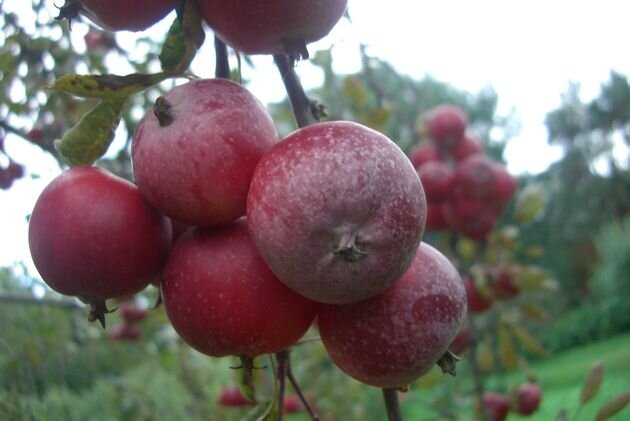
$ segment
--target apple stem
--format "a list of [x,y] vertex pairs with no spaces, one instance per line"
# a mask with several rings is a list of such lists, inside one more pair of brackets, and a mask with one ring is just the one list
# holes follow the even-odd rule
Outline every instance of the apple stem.
[[229,64],[227,46],[219,37],[215,35],[215,41],[214,39],[215,49],[216,65],[215,70],[215,74],[216,78],[231,79],[231,72]]
[[277,363],[277,376],[279,384],[277,394],[277,412],[276,421],[282,421],[283,416],[284,404],[284,398],[286,386],[286,379],[288,374],[289,362],[289,350],[284,350],[276,353],[275,355]]
[[386,407],[388,421],[403,421],[398,397],[398,389],[394,388],[383,388],[382,391]]
[[317,413],[315,413],[313,409],[309,404],[304,395],[297,381],[297,380],[292,371],[290,359],[288,361],[287,373],[287,377],[290,381],[293,388],[299,397],[301,401],[309,415],[312,421],[319,421],[319,417]]
[[334,251],[335,255],[341,259],[348,262],[353,263],[365,258],[368,254],[364,251],[359,248],[357,244],[357,237],[356,233],[350,232],[345,232],[339,240],[339,243]]
[[297,125],[301,128],[317,122],[326,115],[324,107],[322,105],[310,100],[307,96],[296,72],[294,68],[294,60],[288,56],[283,54],[274,55],[274,60],[284,83],[296,120]]
[[166,127],[173,123],[174,119],[172,112],[172,105],[163,97],[161,96],[156,99],[153,109],[154,113],[161,127]]

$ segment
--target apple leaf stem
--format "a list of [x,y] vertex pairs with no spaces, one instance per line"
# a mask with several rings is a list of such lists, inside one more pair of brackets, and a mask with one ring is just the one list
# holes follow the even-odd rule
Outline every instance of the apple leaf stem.
[[296,378],[293,373],[291,365],[290,357],[288,361],[287,373],[287,377],[291,383],[291,384],[301,401],[309,415],[312,421],[319,421],[319,417],[317,413],[313,409],[308,402],[301,389],[298,383]]
[[282,54],[276,54],[274,58],[275,63],[280,73],[288,95],[298,127],[302,128],[310,124],[318,122],[325,114],[324,107],[320,104],[318,104],[308,98],[304,89],[294,68],[294,61],[289,56]]
[[388,421],[401,421],[403,420],[398,397],[398,389],[394,388],[383,388],[382,391],[386,407]]
[[215,34],[214,46],[215,44],[215,53],[216,61],[215,74],[216,78],[230,79],[231,74],[228,57],[228,52],[226,44],[217,36]]

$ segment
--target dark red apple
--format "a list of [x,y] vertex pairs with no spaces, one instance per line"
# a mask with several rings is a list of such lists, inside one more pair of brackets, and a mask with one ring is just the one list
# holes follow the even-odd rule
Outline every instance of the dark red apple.
[[499,300],[507,300],[513,298],[519,294],[519,289],[514,280],[518,274],[519,270],[519,266],[509,265],[502,265],[495,268],[491,271],[491,276],[492,278],[490,286],[493,297]]
[[179,0],[78,0],[82,7],[82,13],[96,24],[106,29],[114,31],[124,30],[133,31],[141,31],[151,26],[163,18],[178,5]]
[[540,387],[537,383],[529,382],[519,386],[516,393],[516,400],[515,411],[519,414],[527,416],[531,415],[538,410],[542,399],[542,392]]
[[456,144],[451,151],[451,153],[454,159],[459,162],[472,155],[479,154],[483,154],[485,150],[483,145],[479,139],[469,133],[465,133],[460,141],[456,143]]
[[157,100],[155,106],[146,114],[135,132],[132,145],[133,172],[139,187],[148,200],[169,217],[185,224],[196,226],[214,226],[228,223],[244,215],[248,190],[253,172],[261,157],[278,139],[274,124],[262,103],[243,87],[230,81],[221,79],[195,80],[176,87]]
[[426,243],[422,243],[408,271],[395,283],[383,293],[358,303],[343,305],[323,305],[318,315],[318,320],[322,341],[331,359],[342,371],[361,382],[380,388],[398,388],[411,383],[429,371],[444,354],[464,322],[466,315],[466,294],[461,278],[452,263],[438,251]]
[[429,161],[417,167],[417,172],[420,177],[428,204],[435,205],[445,202],[450,197],[453,187],[455,179],[453,170],[445,163],[440,161]]
[[426,121],[428,134],[433,141],[442,148],[449,150],[456,146],[462,138],[465,132],[468,122],[467,116],[459,107],[448,104],[444,104],[436,107],[429,112]]
[[145,288],[160,271],[171,244],[171,227],[169,221],[148,203],[135,185],[104,170],[94,167],[75,167],[63,172],[43,190],[36,203],[29,222],[29,245],[34,264],[45,282],[53,289],[62,294],[80,297],[91,303],[135,293]]
[[143,320],[147,317],[148,313],[147,309],[139,308],[131,301],[127,301],[122,303],[118,307],[118,311],[120,315],[127,324],[132,324],[137,323]]
[[465,325],[459,332],[455,338],[449,346],[449,350],[457,355],[463,354],[469,347],[472,341],[471,333],[469,327]]
[[495,162],[494,168],[495,178],[496,180],[493,191],[491,193],[492,198],[499,203],[505,203],[512,199],[518,188],[518,182],[507,170],[504,165]]
[[440,231],[449,229],[450,226],[446,220],[444,216],[443,207],[442,205],[435,205],[427,204],[427,213],[426,228],[427,230]]
[[419,177],[405,154],[383,134],[356,123],[337,121],[311,125],[294,132],[272,148],[261,160],[253,177],[247,204],[248,224],[255,244],[265,261],[280,280],[298,293],[320,302],[338,304],[360,301],[383,291],[399,278],[410,265],[423,235],[426,217],[426,201]]
[[204,19],[223,41],[235,49],[247,54],[276,54],[283,53],[308,57],[305,45],[326,36],[343,15],[347,5],[347,0],[270,0],[263,2],[256,0],[198,0],[197,3]]
[[483,404],[485,408],[486,412],[490,417],[490,421],[504,421],[507,417],[509,413],[510,409],[509,401],[506,395],[498,393],[492,392],[485,392],[483,395]]
[[284,397],[283,404],[283,408],[284,412],[288,414],[292,414],[300,411],[301,407],[301,402],[297,395],[288,395]]
[[455,180],[456,188],[462,191],[468,196],[484,198],[488,197],[494,190],[496,185],[495,164],[487,155],[477,154],[468,157],[458,164],[455,171]]
[[263,262],[250,239],[245,220],[242,218],[228,225],[212,229],[190,229],[174,244],[164,269],[161,289],[164,308],[173,327],[186,342],[198,351],[211,356],[242,355],[253,357],[263,354],[279,352],[289,347],[303,335],[311,325],[316,315],[318,304],[305,298],[294,292],[280,282]]
[[442,161],[443,159],[439,150],[434,144],[430,143],[422,143],[412,149],[409,153],[409,157],[413,165],[416,169],[421,165],[427,162],[434,161]]
[[493,302],[491,300],[480,293],[477,288],[472,277],[467,277],[464,282],[465,289],[467,294],[468,311],[471,313],[482,313],[488,310],[492,307]]

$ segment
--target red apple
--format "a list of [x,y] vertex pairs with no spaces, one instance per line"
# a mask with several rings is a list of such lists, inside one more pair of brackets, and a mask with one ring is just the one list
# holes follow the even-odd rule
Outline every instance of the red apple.
[[518,182],[512,175],[508,173],[504,165],[495,162],[494,171],[496,182],[493,190],[491,194],[492,198],[497,202],[502,204],[508,202],[515,194],[518,188]]
[[516,396],[516,404],[515,411],[519,414],[529,416],[538,410],[542,397],[542,392],[540,387],[537,383],[529,382],[519,386]]
[[471,333],[469,327],[465,325],[460,331],[449,346],[449,350],[457,355],[461,355],[467,350],[470,345],[472,341]]
[[420,177],[428,203],[435,205],[445,202],[450,196],[455,180],[453,171],[446,163],[439,161],[429,161],[417,167],[417,172]]
[[284,412],[288,414],[292,414],[300,411],[301,407],[301,402],[297,395],[288,395],[286,397],[285,395],[283,402],[283,406]]
[[282,53],[304,55],[308,57],[305,46],[326,36],[343,15],[347,5],[347,0],[270,0],[262,3],[257,0],[198,0],[197,4],[204,19],[220,38],[233,48],[247,54],[275,54]]
[[485,155],[477,154],[468,157],[458,164],[455,171],[455,184],[457,189],[462,191],[469,196],[484,198],[488,197],[494,190],[496,185],[495,164],[490,158]]
[[228,80],[213,79],[209,80],[195,80],[176,87],[157,100],[155,106],[146,114],[135,132],[132,145],[133,172],[139,187],[148,200],[169,217],[185,224],[196,226],[214,226],[228,223],[244,215],[249,184],[255,168],[263,154],[277,141],[277,133],[273,122],[262,103],[241,86]]
[[458,272],[449,260],[437,250],[426,243],[422,243],[409,269],[401,278],[382,294],[357,303],[342,305],[322,305],[318,317],[321,338],[328,353],[335,364],[348,375],[366,384],[383,388],[398,388],[409,384],[428,372],[444,354],[464,322],[466,314],[466,293]]
[[121,341],[136,341],[141,337],[141,332],[139,328],[133,324],[124,323],[119,325],[114,326],[108,330],[108,334],[111,339]]
[[485,392],[483,395],[483,404],[485,408],[486,412],[490,417],[490,421],[503,421],[506,419],[510,409],[509,401],[506,395],[493,392]]
[[427,162],[434,161],[442,161],[443,159],[439,150],[434,144],[428,143],[422,143],[412,149],[409,153],[409,157],[413,165],[416,169],[421,165]]
[[106,29],[114,31],[124,30],[135,31],[140,31],[148,28],[163,18],[178,5],[179,0],[78,0],[82,7],[81,12],[98,25]]
[[36,202],[29,224],[29,244],[32,258],[44,281],[53,289],[62,294],[80,297],[92,303],[135,293],[146,287],[152,279],[158,275],[171,244],[171,227],[169,221],[148,203],[135,185],[104,170],[94,167],[75,167],[65,171],[51,182],[43,191]]
[[164,308],[173,327],[188,344],[200,352],[212,356],[243,355],[254,357],[262,354],[279,352],[289,347],[303,335],[311,325],[316,315],[318,304],[295,293],[280,282],[263,262],[252,243],[244,217],[228,225],[212,229],[190,229],[174,244],[164,269],[161,290]]
[[493,269],[491,274],[492,276],[492,280],[490,286],[493,297],[500,300],[507,300],[513,298],[518,295],[519,289],[514,281],[519,271],[518,266],[508,265],[502,265]]
[[465,289],[467,294],[468,311],[471,313],[482,313],[486,311],[492,307],[492,301],[480,293],[477,288],[472,277],[467,277],[464,282]]
[[427,213],[426,228],[427,230],[440,231],[449,229],[449,225],[445,218],[442,205],[435,205],[427,204]]
[[462,138],[465,132],[468,122],[467,116],[459,107],[448,104],[444,104],[436,107],[429,112],[426,122],[429,136],[434,142],[442,148],[449,150],[456,146]]
[[383,291],[399,278],[409,266],[421,241],[426,219],[426,201],[420,180],[409,160],[393,142],[380,133],[356,123],[336,121],[311,125],[294,132],[272,148],[261,160],[253,177],[247,204],[248,223],[254,241],[264,260],[283,283],[303,295],[319,302],[338,304],[360,301]]
[[131,301],[127,301],[122,303],[118,306],[118,311],[120,315],[124,320],[128,324],[132,324],[137,323],[143,320],[147,317],[148,313],[146,309],[139,308]]
[[451,153],[454,159],[459,162],[472,155],[484,153],[484,147],[480,140],[471,134],[465,133],[461,140],[455,145],[451,151]]

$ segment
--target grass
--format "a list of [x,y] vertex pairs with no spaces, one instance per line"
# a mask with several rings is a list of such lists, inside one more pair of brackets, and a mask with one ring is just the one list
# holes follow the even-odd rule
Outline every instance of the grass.
[[[530,417],[522,417],[511,413],[507,418],[512,420],[553,421],[560,410],[566,409],[569,421],[582,421],[593,420],[599,408],[622,391],[630,389],[630,333],[613,338],[579,347],[552,356],[546,359],[533,362],[529,364],[543,391],[543,399],[539,410]],[[604,379],[598,394],[578,412],[579,398],[583,380],[595,361],[602,361],[604,365]],[[438,415],[414,398],[412,393],[409,400],[402,405],[406,420],[440,420]],[[488,389],[502,390],[511,385],[517,385],[523,381],[524,374],[518,371],[507,375],[487,378],[486,384]],[[426,401],[438,395],[440,386],[425,391],[421,390],[414,391],[423,395]],[[630,406],[611,419],[615,420],[630,420]]]

